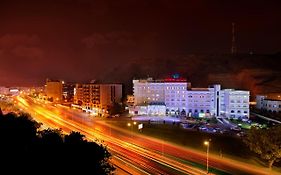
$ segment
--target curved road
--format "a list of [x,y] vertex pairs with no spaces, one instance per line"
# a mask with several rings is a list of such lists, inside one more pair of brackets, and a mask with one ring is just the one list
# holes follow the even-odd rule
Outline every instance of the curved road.
[[[16,100],[18,101],[17,105],[29,113],[39,122],[43,123],[46,127],[57,128],[61,128],[64,132],[68,133],[73,130],[78,131],[85,135],[88,139],[102,141],[109,149],[113,155],[112,162],[117,168],[117,173],[120,174],[206,174],[205,168],[206,160],[206,153],[182,147],[153,138],[130,132],[127,130],[113,126],[97,118],[93,118],[88,115],[72,109],[58,105],[54,106],[50,104],[46,104],[25,96],[26,97],[17,97]],[[269,174],[267,169],[225,158],[221,158],[218,156],[210,155],[209,160],[209,165],[215,170],[211,171],[220,174]],[[269,172],[272,174],[280,174],[276,172]]]

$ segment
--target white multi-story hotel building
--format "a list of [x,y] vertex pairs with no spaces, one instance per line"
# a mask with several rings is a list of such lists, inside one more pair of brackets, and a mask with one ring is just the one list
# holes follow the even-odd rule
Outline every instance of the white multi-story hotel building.
[[220,113],[226,116],[234,117],[238,117],[249,116],[250,111],[249,110],[249,98],[250,94],[249,91],[245,91],[230,89],[224,89],[226,90],[221,90],[221,105]]
[[130,110],[130,113],[136,115],[172,115],[197,116],[201,117],[210,116],[222,116],[240,118],[249,117],[249,91],[244,91],[229,89],[221,90],[221,85],[213,85],[206,88],[191,88],[191,83],[186,81],[188,80],[177,77],[160,80],[153,80],[152,78],[137,80],[133,80],[134,96],[135,100],[134,105]]

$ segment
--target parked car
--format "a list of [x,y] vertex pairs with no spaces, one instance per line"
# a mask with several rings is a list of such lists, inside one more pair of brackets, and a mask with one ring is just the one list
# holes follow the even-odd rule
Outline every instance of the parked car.
[[241,131],[241,128],[239,127],[232,127],[231,130],[237,131]]

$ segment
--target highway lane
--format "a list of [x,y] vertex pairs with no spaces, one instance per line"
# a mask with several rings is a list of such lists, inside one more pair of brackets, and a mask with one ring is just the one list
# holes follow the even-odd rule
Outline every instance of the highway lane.
[[[153,139],[140,135],[136,135],[135,133],[131,133],[126,130],[121,129],[105,123],[102,120],[95,121],[95,126],[103,129],[102,132],[107,133],[112,135],[110,136],[116,137],[123,140],[125,139],[129,142],[144,148],[148,148],[152,150],[156,151],[161,154],[164,150],[164,154],[176,160],[181,162],[188,161],[197,162],[204,165],[206,162],[206,153],[199,152],[195,150],[188,149],[166,143],[162,141],[157,139]],[[233,160],[224,158],[224,159],[218,156],[213,155],[210,159],[210,165],[218,169],[221,169],[232,174],[268,174],[267,168],[262,168],[258,167],[248,164],[243,163]],[[79,113],[75,113],[73,117],[79,116]],[[68,109],[63,112],[67,113]],[[174,162],[175,165],[178,162]],[[71,115],[71,111],[69,115]],[[81,119],[81,117],[77,117]],[[111,131],[114,130],[114,132]],[[111,134],[114,133],[114,135]]]
[[[135,162],[134,166],[147,171],[146,173],[159,174],[177,174],[181,173],[184,174],[189,172],[204,173],[204,171],[199,171],[194,167],[186,165],[184,161],[191,161],[204,164],[206,160],[206,154],[195,150],[192,150],[177,146],[170,143],[164,143],[160,140],[146,137],[138,134],[128,132],[128,130],[124,130],[110,125],[101,120],[92,118],[87,115],[74,110],[59,106],[55,107],[50,105],[46,105],[39,102],[37,104],[31,99],[25,97],[22,104],[27,103],[37,110],[38,113],[42,112],[39,117],[35,116],[40,122],[47,123],[55,127],[59,127],[66,131],[70,129],[78,131],[90,138],[95,139],[104,140],[112,152],[114,152],[114,156],[119,154],[119,158],[124,160],[130,158],[130,160],[127,160],[128,163]],[[222,159],[214,155],[210,159],[210,165],[219,169],[223,169],[227,172],[238,174],[268,174],[267,170],[262,168],[247,164],[228,159]],[[34,109],[27,108],[29,112]],[[49,114],[51,110],[53,114]],[[65,127],[66,123],[68,127]],[[165,154],[162,154],[163,150]]]
[[[22,101],[23,108],[33,114],[35,119],[48,125],[54,128],[61,128],[64,132],[69,132],[72,130],[78,131],[85,135],[88,139],[95,140],[103,140],[114,156],[118,156],[120,159],[125,157],[130,160],[126,161],[131,164],[134,164],[135,168],[142,172],[143,174],[147,173],[152,174],[203,174],[206,172],[195,168],[184,165],[173,164],[173,161],[167,158],[163,159],[163,157],[158,154],[146,149],[139,147],[128,142],[124,140],[117,139],[101,132],[103,130],[102,127],[97,126],[93,126],[94,124],[87,119],[80,119],[77,121],[71,120],[68,118],[75,118],[75,116],[71,116],[66,114],[65,110],[57,110],[59,109],[48,105],[44,107],[44,104],[35,103],[30,99],[26,99],[18,98],[19,101]],[[84,124],[78,123],[80,122]]]

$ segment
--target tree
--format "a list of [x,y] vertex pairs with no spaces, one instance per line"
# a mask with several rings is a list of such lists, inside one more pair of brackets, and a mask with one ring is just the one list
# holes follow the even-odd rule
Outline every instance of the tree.
[[77,132],[72,132],[68,135],[63,134],[61,129],[51,129],[39,130],[41,125],[31,119],[29,115],[23,114],[17,115],[13,113],[10,113],[5,115],[0,115],[0,151],[1,159],[4,160],[1,164],[0,174],[7,171],[11,174],[18,169],[13,167],[21,167],[20,169],[22,174],[33,172],[34,168],[42,170],[47,174],[52,174],[55,172],[61,172],[64,174],[72,173],[77,171],[81,174],[87,174],[90,168],[92,173],[101,175],[112,174],[115,168],[111,164],[109,161],[111,155],[108,151],[105,146],[86,140],[85,136]]
[[124,110],[123,106],[118,103],[114,103],[109,110],[109,114],[112,115],[119,114],[123,112]]
[[80,144],[84,142],[85,142],[85,136],[78,132],[76,132],[72,131],[69,135],[66,135],[64,140],[66,144]]
[[261,158],[268,161],[268,165],[270,170],[272,169],[272,165],[276,162],[280,160],[281,156],[281,134],[280,136],[281,130],[281,126],[277,126],[269,129],[260,129],[253,127],[250,129],[245,138],[244,141],[246,144],[250,149],[252,151],[260,155]]

